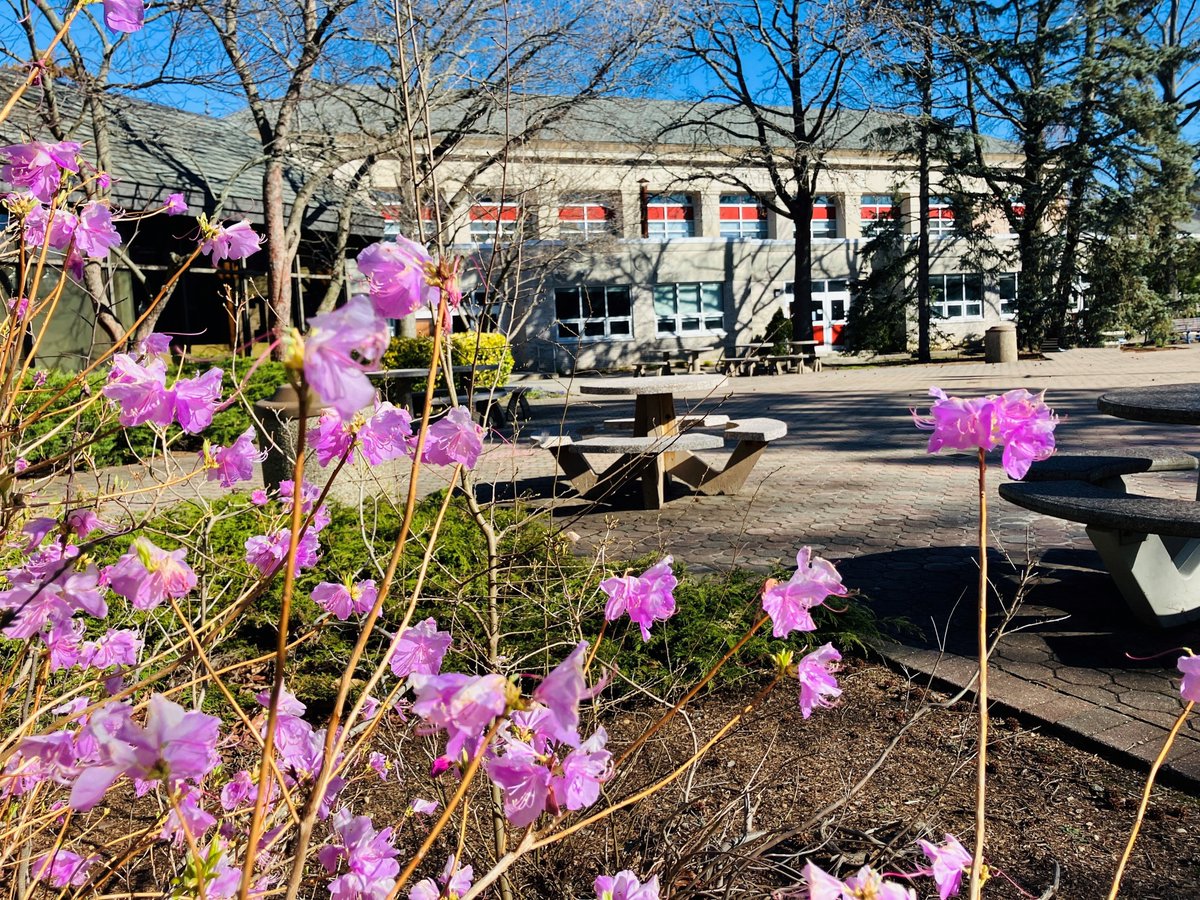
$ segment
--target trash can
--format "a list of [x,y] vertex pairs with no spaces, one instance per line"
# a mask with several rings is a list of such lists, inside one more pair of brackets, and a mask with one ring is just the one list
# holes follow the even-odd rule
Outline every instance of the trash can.
[[984,344],[985,354],[985,363],[999,363],[1016,362],[1018,358],[1016,324],[1011,322],[1004,322],[989,328],[985,334]]

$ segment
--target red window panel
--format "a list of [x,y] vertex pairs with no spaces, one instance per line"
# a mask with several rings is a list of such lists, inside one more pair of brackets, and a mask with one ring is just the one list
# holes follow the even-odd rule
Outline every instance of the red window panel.
[[508,222],[515,222],[519,215],[519,207],[512,205],[490,204],[478,204],[470,207],[470,215],[471,221],[493,222],[497,221]]
[[694,219],[694,211],[692,207],[688,206],[674,206],[650,205],[647,210],[649,220],[671,220],[675,221],[690,220]]
[[766,218],[765,210],[761,207],[754,205],[724,205],[720,206],[720,219],[724,221],[760,221]]
[[612,210],[602,205],[584,204],[574,204],[560,208],[559,215],[560,221],[577,222],[595,222],[604,221],[612,218]]

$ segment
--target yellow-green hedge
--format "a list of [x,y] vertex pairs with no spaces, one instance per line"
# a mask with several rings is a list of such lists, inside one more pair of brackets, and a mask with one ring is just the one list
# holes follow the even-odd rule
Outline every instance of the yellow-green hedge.
[[[484,332],[451,335],[451,352],[453,365],[497,365],[498,369],[478,372],[475,382],[477,388],[502,387],[506,385],[513,369],[514,360],[505,334]],[[428,367],[432,356],[433,342],[431,337],[394,337],[383,357],[382,366],[387,369]],[[414,384],[414,390],[424,390],[424,383]]]

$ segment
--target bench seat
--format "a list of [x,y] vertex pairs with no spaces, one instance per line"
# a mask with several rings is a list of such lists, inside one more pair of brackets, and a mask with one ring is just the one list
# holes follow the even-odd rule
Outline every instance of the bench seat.
[[1089,451],[1073,454],[1057,454],[1041,462],[1035,462],[1022,480],[1026,482],[1037,482],[1066,480],[1083,481],[1099,484],[1128,475],[1152,472],[1177,471],[1195,471],[1200,464],[1195,457],[1180,448],[1168,447],[1132,447],[1114,451]]
[[768,443],[786,436],[787,432],[787,424],[780,420],[760,417],[744,419],[729,422],[725,432],[725,437],[745,441]]
[[570,446],[578,452],[611,453],[630,455],[657,454],[670,451],[720,449],[723,445],[723,438],[719,435],[688,432],[680,434],[638,437],[632,436],[593,436],[574,440]]
[[1123,494],[1083,481],[1012,482],[1000,484],[1000,496],[1016,505],[1050,516],[1104,529],[1190,538],[1200,536],[1200,502]]

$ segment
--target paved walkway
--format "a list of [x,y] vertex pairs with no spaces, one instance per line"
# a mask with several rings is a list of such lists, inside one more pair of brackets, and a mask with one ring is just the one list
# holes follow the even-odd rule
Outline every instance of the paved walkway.
[[[1200,448],[1200,436],[1189,429],[1124,422],[1097,413],[1095,399],[1104,389],[1200,380],[1200,346],[1153,352],[1075,350],[1014,364],[946,363],[931,366],[829,367],[819,374],[731,379],[720,395],[689,400],[700,409],[741,417],[769,415],[787,421],[789,435],[772,445],[738,497],[695,498],[678,491],[662,511],[639,511],[632,502],[598,507],[573,500],[565,481],[557,483],[551,455],[530,445],[531,435],[559,432],[564,417],[574,431],[597,426],[606,416],[631,414],[632,401],[571,397],[565,416],[562,397],[534,401],[534,417],[514,439],[492,442],[479,468],[483,496],[549,498],[555,525],[578,536],[582,549],[602,548],[612,559],[654,551],[671,553],[693,571],[794,564],[795,550],[804,545],[837,562],[846,582],[883,615],[903,615],[922,631],[887,649],[892,662],[952,684],[965,684],[971,675],[974,620],[976,501],[974,459],[965,455],[929,457],[907,410],[928,405],[927,388],[934,383],[952,394],[975,395],[1021,387],[1042,390],[1062,417],[1056,439],[1063,452],[1140,443]],[[994,488],[1004,477],[997,458],[989,479],[992,577],[1006,604],[1014,597],[1019,567],[1035,559],[1037,575],[996,653],[991,687],[998,706],[1109,754],[1144,763],[1154,757],[1181,706],[1174,661],[1182,644],[1200,649],[1200,627],[1163,632],[1134,625],[1080,526],[1039,516],[999,501]],[[1164,776],[1200,787],[1200,724],[1194,718],[1181,735]],[[1194,475],[1140,476],[1138,490],[1194,498]],[[365,473],[367,481],[403,493],[406,479],[398,473]],[[442,484],[432,471],[422,479],[422,494]],[[130,469],[105,474],[136,481],[146,473]],[[176,498],[195,493],[194,481],[173,491]]]
[[[1140,444],[1176,445],[1200,451],[1200,436],[1191,430],[1117,420],[1097,412],[1094,399],[1107,388],[1200,380],[1200,346],[1153,352],[1074,349],[1043,360],[997,365],[973,363],[867,368],[827,368],[818,375],[731,379],[721,396],[698,400],[698,408],[738,416],[767,415],[787,421],[789,436],[773,445],[738,497],[695,498],[680,492],[660,512],[616,507],[591,508],[566,498],[554,505],[555,522],[615,558],[652,551],[670,552],[694,571],[794,563],[795,550],[805,544],[838,563],[846,582],[884,615],[903,615],[923,631],[886,650],[891,661],[958,686],[971,679],[975,613],[976,478],[973,458],[963,455],[929,456],[907,410],[928,405],[927,389],[934,384],[955,395],[976,395],[1020,387],[1045,391],[1062,419],[1056,438],[1062,452]],[[990,688],[999,706],[1109,755],[1145,763],[1155,756],[1181,705],[1174,663],[1182,644],[1200,650],[1200,626],[1169,631],[1146,629],[1132,622],[1081,526],[1040,516],[999,501],[995,488],[1005,477],[995,454],[989,478],[990,573],[1006,604],[1016,592],[1020,567],[1036,559],[1036,576],[996,652]],[[488,466],[515,492],[546,496],[555,488],[549,454],[520,443],[494,450]],[[1193,717],[1171,754],[1166,777],[1200,786],[1200,722]],[[1184,498],[1195,497],[1195,475],[1141,475],[1137,490]],[[585,427],[632,405],[628,400],[598,404],[575,398],[567,417],[573,427]],[[545,400],[525,433],[557,430],[563,400]],[[994,602],[996,625],[1004,613]]]

